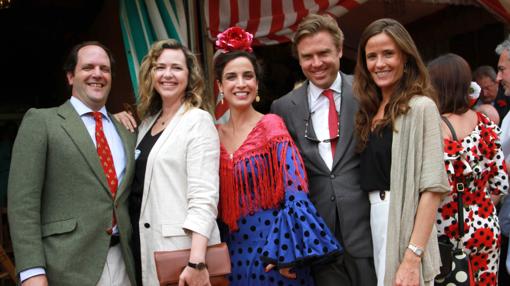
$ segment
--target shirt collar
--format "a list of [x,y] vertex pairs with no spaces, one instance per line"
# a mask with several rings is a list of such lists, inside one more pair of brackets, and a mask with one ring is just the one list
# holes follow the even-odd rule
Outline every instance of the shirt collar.
[[[74,108],[80,116],[81,117],[88,114],[93,112],[94,111],[87,106],[79,99],[73,96],[70,97],[70,102]],[[103,117],[110,121],[105,105],[98,112],[102,113]]]
[[[320,88],[315,85],[310,81],[309,84],[308,91],[311,101],[310,101],[312,104],[316,102],[324,90],[324,89]],[[335,80],[329,88],[335,92],[335,94],[341,94],[341,78],[340,73],[337,73],[337,76]]]

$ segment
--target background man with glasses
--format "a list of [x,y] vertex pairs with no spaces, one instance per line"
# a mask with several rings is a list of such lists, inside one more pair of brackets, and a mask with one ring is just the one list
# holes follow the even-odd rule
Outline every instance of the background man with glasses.
[[510,97],[504,95],[504,91],[503,88],[499,88],[499,85],[496,79],[496,72],[493,67],[486,65],[478,67],[474,72],[473,76],[475,80],[480,87],[482,91],[480,95],[479,99],[476,105],[477,107],[483,104],[489,104],[495,107],[498,113],[501,122],[509,110],[510,108]]
[[339,72],[342,53],[343,35],[335,20],[328,16],[310,15],[301,22],[294,37],[293,48],[304,74],[308,79],[302,86],[272,103],[271,111],[283,118],[289,131],[302,154],[309,180],[310,198],[332,232],[344,247],[345,252],[332,263],[312,268],[316,285],[376,285],[377,281],[373,264],[371,234],[369,222],[370,208],[367,193],[360,190],[359,157],[355,150],[356,141],[354,137],[354,119],[358,106],[352,91],[352,77]]

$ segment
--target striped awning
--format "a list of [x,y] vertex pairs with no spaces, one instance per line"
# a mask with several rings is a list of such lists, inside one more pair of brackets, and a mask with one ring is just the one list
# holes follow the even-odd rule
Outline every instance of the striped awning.
[[120,0],[120,18],[125,51],[127,56],[131,79],[135,92],[135,96],[138,101],[138,74],[139,66],[143,58],[147,53],[153,42],[164,39],[172,38],[177,40],[187,46],[189,46],[189,27],[187,21],[187,16],[185,10],[186,0]]
[[[367,1],[368,0],[283,0],[279,1],[267,0],[205,0],[206,22],[206,26],[208,35],[211,40],[215,40],[218,33],[223,31],[232,26],[238,26],[246,30],[254,35],[254,45],[269,45],[278,44],[290,41],[300,21],[306,16],[313,13],[327,13],[332,15],[338,17],[343,15]],[[227,103],[219,95],[216,100],[215,117],[219,123],[226,122],[229,115],[229,108]]]
[[268,45],[277,44],[290,41],[291,37],[301,19],[311,13],[328,13],[338,17],[359,6],[368,0],[283,0],[279,1],[267,0],[205,0],[206,22],[208,35],[211,40],[215,39],[218,33],[223,31],[232,26],[238,26],[246,30],[254,35],[254,45]]
[[[210,40],[215,40],[218,33],[232,26],[239,26],[250,32],[255,36],[253,45],[272,45],[290,41],[293,34],[302,18],[312,13],[328,13],[334,16],[339,17],[358,7],[368,0],[223,0],[204,0],[204,7],[207,33]],[[124,45],[128,61],[131,78],[134,90],[138,90],[138,71],[140,62],[147,52],[153,42],[161,39],[174,38],[195,51],[198,45],[196,41],[197,29],[193,20],[197,15],[197,11],[193,5],[194,1],[178,0],[120,0],[120,16]],[[510,0],[473,0],[486,8],[506,23],[510,23]],[[217,119],[223,118],[228,112],[228,106],[219,97],[217,101],[216,114]]]

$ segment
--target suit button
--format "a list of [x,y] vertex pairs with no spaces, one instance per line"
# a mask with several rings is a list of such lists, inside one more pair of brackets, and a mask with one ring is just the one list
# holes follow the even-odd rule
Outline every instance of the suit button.
[[334,173],[333,175],[332,173],[330,176],[331,179],[334,179],[335,177]]
[[144,227],[146,228],[150,228],[150,224],[148,223],[144,223]]
[[336,198],[333,194],[330,198],[331,201],[335,201],[336,199]]

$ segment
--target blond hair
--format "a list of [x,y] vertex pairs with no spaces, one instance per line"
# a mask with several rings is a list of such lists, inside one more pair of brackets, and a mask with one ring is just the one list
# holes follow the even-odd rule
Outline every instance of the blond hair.
[[139,91],[140,101],[137,108],[138,116],[142,120],[148,116],[155,115],[162,107],[162,101],[161,97],[154,88],[154,74],[157,60],[165,49],[181,50],[185,56],[186,64],[189,72],[188,77],[188,83],[184,95],[183,102],[187,109],[194,107],[200,107],[203,101],[204,89],[204,85],[203,74],[197,59],[193,53],[177,41],[173,39],[169,39],[156,42],[152,45],[147,55],[144,57],[140,66],[139,77],[140,84]]
[[334,44],[339,51],[342,49],[344,38],[344,36],[335,19],[329,15],[311,14],[302,19],[302,20],[298,26],[293,38],[293,46],[292,50],[294,55],[297,57],[298,55],[297,50],[297,46],[302,39],[306,37],[310,36],[322,31],[326,31],[332,36]]

